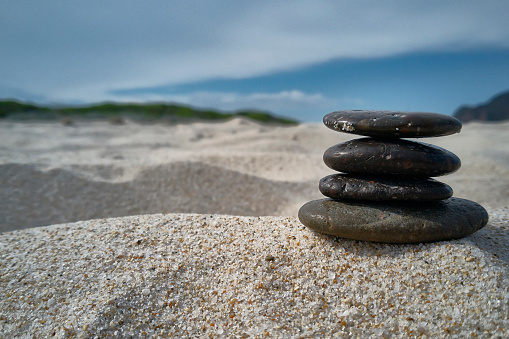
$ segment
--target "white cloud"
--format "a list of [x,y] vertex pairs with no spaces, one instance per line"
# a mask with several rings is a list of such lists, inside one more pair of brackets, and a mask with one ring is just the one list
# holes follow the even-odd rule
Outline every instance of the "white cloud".
[[201,106],[218,107],[227,110],[236,110],[248,108],[258,108],[273,111],[287,110],[293,108],[308,106],[322,105],[328,100],[320,94],[309,94],[296,90],[284,91],[274,93],[253,93],[247,94],[212,92],[197,92],[190,95],[185,99],[182,97],[176,99],[182,99],[191,104],[196,104]]
[[411,52],[449,50],[490,47],[509,48],[509,1],[428,1],[424,2],[392,1],[245,1],[162,1],[154,0],[94,1],[78,2],[58,0],[38,2],[20,0],[3,4],[0,13],[0,39],[2,46],[0,57],[0,87],[6,91],[27,92],[51,101],[85,100],[89,97],[104,96],[113,89],[154,86],[196,81],[220,77],[241,78],[304,66],[336,58],[364,58],[388,56]]

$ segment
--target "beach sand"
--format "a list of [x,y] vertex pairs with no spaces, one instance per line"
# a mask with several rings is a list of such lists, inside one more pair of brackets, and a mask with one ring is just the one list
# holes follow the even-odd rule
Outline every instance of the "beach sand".
[[[299,207],[307,201],[323,197],[317,189],[320,178],[334,172],[323,164],[322,155],[327,147],[356,137],[348,134],[334,132],[319,124],[303,124],[296,127],[262,126],[248,120],[236,119],[222,123],[202,123],[171,125],[141,125],[129,122],[123,125],[112,125],[106,122],[78,123],[70,127],[55,123],[0,123],[0,179],[3,187],[0,193],[0,231],[100,218],[156,213],[207,213],[252,216],[296,216]],[[438,178],[453,187],[455,196],[470,199],[489,207],[509,207],[509,124],[483,124],[473,123],[464,125],[461,133],[445,137],[419,139],[448,149],[458,155],[463,162],[459,172]]]
[[449,149],[462,159],[462,168],[454,174],[438,178],[452,186],[456,197],[471,199],[483,205],[491,215],[488,227],[463,240],[415,245],[392,245],[359,242],[317,234],[303,227],[295,217],[300,206],[307,201],[321,198],[317,181],[331,172],[321,160],[325,148],[356,137],[334,132],[319,124],[304,124],[294,127],[263,126],[241,118],[226,122],[170,125],[140,125],[128,121],[123,125],[112,125],[106,122],[89,122],[66,126],[56,123],[0,123],[0,180],[0,282],[0,337],[29,336],[127,337],[173,336],[184,337],[277,337],[365,337],[369,335],[392,337],[420,336],[425,337],[507,337],[509,333],[509,252],[507,248],[509,237],[509,124],[465,124],[460,134],[420,140]]

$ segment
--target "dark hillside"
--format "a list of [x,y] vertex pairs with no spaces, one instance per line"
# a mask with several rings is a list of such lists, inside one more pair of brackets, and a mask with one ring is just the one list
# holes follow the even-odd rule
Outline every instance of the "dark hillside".
[[487,121],[501,121],[509,119],[509,92],[505,92],[496,96],[486,103],[475,107],[467,106],[462,106],[456,110],[453,116],[464,122],[467,122],[472,120]]
[[267,112],[257,111],[245,111],[228,113],[204,109],[198,109],[186,106],[176,104],[156,103],[140,104],[122,103],[103,103],[89,106],[53,107],[46,107],[9,100],[7,101],[0,101],[0,118],[6,118],[18,120],[37,120],[74,119],[78,120],[87,119],[113,119],[130,118],[135,120],[151,122],[164,121],[174,122],[200,120],[224,120],[239,116],[245,117],[258,122],[291,125],[299,124],[295,120],[277,117]]

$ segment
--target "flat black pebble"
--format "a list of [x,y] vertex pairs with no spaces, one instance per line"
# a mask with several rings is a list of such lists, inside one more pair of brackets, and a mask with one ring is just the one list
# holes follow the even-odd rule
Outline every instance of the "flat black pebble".
[[451,197],[453,193],[452,188],[448,185],[432,179],[402,179],[387,177],[358,176],[346,174],[335,174],[324,177],[320,180],[319,187],[321,193],[330,198],[342,200],[390,201],[431,201],[447,199]]
[[331,147],[324,152],[323,160],[327,166],[339,172],[358,174],[381,175],[401,175],[410,177],[423,178],[445,175],[457,171],[461,165],[461,161],[455,154],[440,147],[418,142],[396,139],[361,138],[348,141]]
[[324,117],[323,122],[327,127],[336,131],[375,137],[396,138],[409,138],[432,137],[451,135],[460,131],[462,126],[461,122],[457,119],[453,117],[437,113],[415,112],[382,111],[368,110],[344,110],[330,113]]
[[298,217],[303,224],[314,231],[351,239],[377,242],[398,243],[411,243],[430,242],[463,238],[484,227],[488,221],[488,214],[483,207],[472,201],[453,197],[445,200],[430,202],[413,203],[395,202],[388,203],[343,201],[328,199],[316,200],[306,203],[299,211]]

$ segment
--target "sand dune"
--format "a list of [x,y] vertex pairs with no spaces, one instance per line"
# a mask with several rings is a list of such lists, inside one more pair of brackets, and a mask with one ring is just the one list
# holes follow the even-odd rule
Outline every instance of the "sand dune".
[[465,239],[428,244],[398,245],[359,242],[318,234],[307,229],[294,217],[303,202],[321,197],[317,187],[320,178],[332,172],[320,160],[325,148],[354,137],[336,133],[318,124],[305,124],[295,127],[262,126],[239,118],[223,124],[199,123],[184,125],[139,125],[129,122],[119,126],[96,122],[68,127],[53,123],[0,123],[0,296],[0,337],[162,337],[381,337],[406,338],[416,336],[433,338],[468,337],[508,337],[509,324],[509,253],[507,249],[509,238],[509,124],[467,124],[459,135],[423,140],[449,149],[462,158],[462,168],[455,174],[438,178],[452,185],[456,196],[474,200],[486,206],[491,220],[485,228]]
[[[263,126],[244,119],[236,119],[222,123],[201,123],[174,125],[141,125],[130,122],[119,126],[103,122],[83,123],[68,127],[55,123],[0,123],[2,142],[0,149],[0,177],[2,181],[0,221],[0,231],[98,218],[153,213],[185,212],[202,213],[220,213],[236,215],[270,215],[295,216],[300,205],[307,201],[321,196],[317,189],[318,179],[333,172],[325,166],[321,159],[324,150],[334,144],[350,139],[354,136],[334,132],[319,124],[303,124],[296,127]],[[460,134],[439,138],[427,138],[421,140],[450,149],[462,159],[462,168],[455,174],[439,178],[453,187],[456,196],[473,200],[491,207],[507,207],[509,203],[509,124],[474,124],[466,124]]]
[[3,181],[0,197],[3,206],[0,221],[5,231],[15,229],[98,218],[145,214],[178,212],[197,213],[213,213],[237,215],[280,215],[291,201],[306,193],[309,185],[303,183],[274,181],[206,164],[187,162],[176,162],[141,170],[132,181],[108,182],[109,178],[122,177],[122,168],[100,165],[88,169],[86,176],[94,175],[102,180],[94,180],[70,170],[56,169],[41,171],[29,165],[9,164],[0,166],[0,171],[8,180]]

